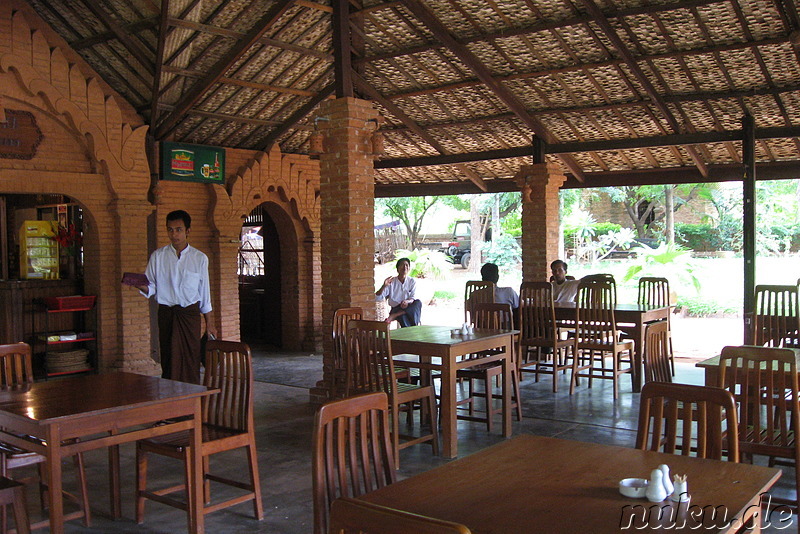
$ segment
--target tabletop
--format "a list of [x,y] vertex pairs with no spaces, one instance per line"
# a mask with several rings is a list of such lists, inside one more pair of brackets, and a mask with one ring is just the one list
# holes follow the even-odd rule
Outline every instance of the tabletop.
[[511,334],[517,334],[518,330],[508,330],[486,329],[474,328],[473,333],[464,335],[459,333],[455,335],[451,332],[457,328],[449,326],[422,325],[391,330],[391,341],[411,341],[415,343],[437,345],[447,345],[452,346],[471,341],[499,338]]
[[[631,499],[618,494],[618,484],[621,479],[632,477],[649,478],[650,471],[663,463],[669,465],[672,474],[686,474],[692,506],[722,506],[727,513],[727,522],[755,510],[760,494],[768,490],[780,477],[779,469],[673,455],[636,449],[528,435],[523,435],[485,449],[477,453],[362,496],[363,500],[437,518],[464,524],[475,533],[593,532],[619,532],[630,514],[647,512],[653,504],[644,499]],[[726,530],[702,528],[704,532]]]

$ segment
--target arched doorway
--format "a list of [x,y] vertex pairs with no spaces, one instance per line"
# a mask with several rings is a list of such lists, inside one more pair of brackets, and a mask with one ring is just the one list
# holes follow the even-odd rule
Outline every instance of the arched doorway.
[[277,347],[282,346],[281,251],[280,237],[274,221],[265,208],[265,204],[261,204],[252,211],[244,221],[241,232],[241,243],[239,253],[239,282],[241,338],[248,343],[268,344]]

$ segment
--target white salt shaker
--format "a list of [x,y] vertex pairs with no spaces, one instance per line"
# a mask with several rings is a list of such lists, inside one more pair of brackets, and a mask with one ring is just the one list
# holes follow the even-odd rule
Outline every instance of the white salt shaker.
[[690,498],[688,491],[687,475],[680,476],[675,474],[674,479],[674,490],[670,499],[675,502],[688,502]]
[[663,484],[663,473],[658,467],[657,469],[652,470],[650,480],[647,487],[646,494],[647,499],[651,502],[660,502],[667,498],[667,494]]
[[663,485],[668,496],[673,494],[674,490],[674,486],[671,479],[670,474],[669,468],[666,464],[662,464],[658,466],[662,473]]
[[461,334],[463,335],[467,335],[469,332],[469,324],[466,322],[464,322],[461,329]]

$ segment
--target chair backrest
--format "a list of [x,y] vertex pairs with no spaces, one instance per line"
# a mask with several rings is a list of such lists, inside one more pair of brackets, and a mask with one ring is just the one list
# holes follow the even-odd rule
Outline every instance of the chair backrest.
[[617,298],[616,284],[614,276],[608,273],[599,273],[595,274],[586,275],[579,280],[583,284],[602,282],[610,284],[612,291],[612,308],[616,306]]
[[666,321],[658,321],[647,325],[645,333],[645,339],[643,356],[645,371],[645,382],[672,382],[672,376],[669,347],[669,323]]
[[312,464],[314,519],[314,533],[319,534],[325,533],[330,504],[340,497],[355,497],[395,482],[396,474],[388,417],[388,400],[385,393],[378,392],[350,397],[324,404],[316,414],[313,431],[312,445],[313,449]]
[[[354,319],[359,320],[363,318],[363,308],[359,307],[348,307],[335,310],[332,322],[333,356],[333,365],[335,370],[346,370],[347,341],[347,325],[348,321]],[[343,386],[337,383],[336,373],[334,371],[334,393]]]
[[391,396],[394,391],[395,379],[394,364],[391,356],[390,325],[382,321],[350,320],[348,326],[347,377],[347,387],[348,395],[363,393],[382,391]]
[[798,330],[800,326],[800,316],[798,312],[798,286],[786,285],[758,285],[755,289],[755,311],[753,315],[753,328],[754,333],[753,344],[777,347],[789,345],[793,345],[798,336]]
[[670,306],[670,298],[669,283],[668,279],[660,277],[641,277],[638,283],[638,294],[637,303],[641,305],[658,306]]
[[733,462],[739,462],[739,449],[737,439],[727,439],[723,442],[726,431],[730,437],[738,429],[736,404],[733,395],[725,389],[705,386],[659,382],[648,382],[641,390],[639,420],[636,444],[637,449],[658,451],[675,454],[678,449],[681,455],[721,460],[725,456]]
[[796,458],[800,451],[800,440],[795,440],[795,433],[800,426],[800,406],[798,402],[798,379],[795,352],[791,349],[750,346],[728,346],[723,348],[720,358],[718,385],[733,393],[739,407],[739,445],[741,453],[769,454],[770,449],[794,449]]
[[329,534],[468,534],[472,532],[464,525],[407,512],[351,498],[341,498],[334,501],[331,508]]
[[254,432],[252,355],[249,346],[242,342],[218,340],[209,340],[206,344],[206,357],[203,384],[210,388],[220,389],[218,394],[203,397],[203,423],[243,432]]
[[33,383],[32,358],[32,353],[30,345],[21,342],[12,344],[0,345],[0,387],[5,388],[28,385]]
[[578,290],[576,312],[576,336],[579,344],[590,345],[608,345],[618,340],[614,311],[616,301],[615,292],[615,286],[607,280],[589,281],[581,280]]
[[520,287],[520,345],[554,345],[557,338],[557,327],[553,297],[552,286],[550,282],[523,282]]
[[473,323],[476,328],[495,329],[509,330],[513,329],[513,312],[510,304],[490,303],[478,303],[474,309],[474,319]]
[[494,295],[495,283],[486,281],[467,281],[465,285],[464,312],[465,322],[472,324],[474,323],[473,314],[475,306],[480,303],[494,303]]

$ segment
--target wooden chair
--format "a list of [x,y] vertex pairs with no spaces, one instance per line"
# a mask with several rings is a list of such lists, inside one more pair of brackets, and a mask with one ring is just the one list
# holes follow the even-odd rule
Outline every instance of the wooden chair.
[[[24,389],[30,386],[34,380],[32,366],[32,353],[30,345],[23,343],[0,345],[0,389]],[[37,465],[41,505],[45,509],[47,487],[45,483],[46,475],[44,468],[46,456],[0,441],[0,476],[7,477],[12,470],[31,465]],[[79,497],[64,491],[64,496],[69,500],[78,504],[80,510],[64,515],[65,521],[82,517],[84,526],[91,526],[91,513],[89,504],[83,454],[79,453],[73,457],[78,483]],[[2,505],[2,531],[6,532],[6,507]],[[49,525],[49,521],[45,520],[32,526],[37,529]],[[27,483],[35,478],[17,478],[17,481]]]
[[470,534],[470,530],[464,525],[420,515],[391,508],[356,499],[342,497],[333,502],[331,508],[329,534]]
[[[202,398],[202,435],[201,454],[203,458],[202,480],[206,504],[203,510],[205,515],[252,499],[255,518],[263,519],[263,508],[258,468],[253,409],[253,380],[251,351],[247,344],[233,341],[209,340],[206,346],[206,358],[203,385],[220,391],[216,394]],[[167,495],[191,487],[196,482],[191,478],[190,460],[189,431],[137,441],[136,448],[137,471],[136,512],[137,523],[143,523],[145,499],[149,499],[187,511],[187,518],[191,521],[187,504]],[[184,463],[184,484],[157,490],[147,490],[147,478],[148,456],[152,453],[178,459]],[[249,482],[243,482],[209,473],[209,459],[213,454],[244,448],[247,454]],[[209,480],[245,490],[247,493],[213,504],[208,504],[211,500]]]
[[[638,293],[637,302],[639,305],[663,307],[670,306],[670,292],[668,279],[660,277],[641,277],[638,283]],[[675,375],[675,368],[674,353],[672,344],[671,327],[671,321],[669,313],[666,320],[667,325],[668,347],[668,354],[671,372],[672,377]]]
[[333,398],[342,398],[346,396],[346,380],[347,322],[352,319],[358,320],[363,318],[363,308],[359,307],[348,307],[335,310],[332,323],[333,355],[333,364],[334,368],[333,377],[332,392]]
[[323,534],[327,531],[328,515],[332,503],[340,497],[355,497],[396,482],[394,453],[388,419],[388,397],[384,391],[353,396],[324,404],[315,416],[312,441],[312,473],[315,534]]
[[[437,429],[437,410],[434,387],[430,385],[421,385],[398,382],[392,354],[389,325],[384,322],[375,321],[351,320],[348,324],[348,362],[347,371],[348,395],[381,391],[387,394],[392,415],[392,437],[395,465],[399,470],[399,450],[416,444],[430,441],[435,455],[439,455],[439,447]],[[406,409],[413,410],[414,401],[421,401],[423,409],[431,426],[430,433],[417,436],[399,435],[399,413],[404,404]],[[421,412],[420,421],[421,425],[426,419]]]
[[753,344],[761,346],[782,347],[793,347],[797,345],[798,331],[800,327],[800,315],[798,311],[798,287],[791,285],[758,285],[755,289],[755,311],[753,315]]
[[[502,412],[502,406],[496,409],[494,400],[502,397],[493,393],[493,387],[494,379],[502,375],[502,365],[496,361],[457,370],[457,378],[467,380],[469,389],[468,399],[468,415],[458,414],[457,419],[486,422],[488,432],[492,431],[494,415]],[[513,330],[513,316],[510,304],[480,303],[475,306],[473,310],[474,325],[479,328],[509,330]],[[516,353],[512,342],[510,363],[512,391],[512,407],[515,411],[518,422],[522,420],[521,401],[519,386],[518,366],[516,360]],[[486,410],[485,417],[476,416],[474,406],[476,397],[484,397],[486,401]],[[474,387],[474,380],[480,380],[484,382],[483,392],[477,392]]]
[[520,288],[520,326],[521,332],[519,345],[520,349],[518,359],[520,370],[525,371],[531,368],[537,382],[540,374],[551,374],[553,378],[553,392],[557,392],[559,371],[565,373],[571,368],[573,374],[577,372],[577,361],[573,353],[574,339],[561,339],[560,331],[555,316],[555,308],[553,300],[552,285],[548,282],[523,282]]
[[[623,374],[632,372],[633,341],[621,341],[616,324],[614,312],[616,299],[615,294],[615,286],[609,281],[582,281],[579,286],[576,311],[575,357],[580,359],[578,366],[586,366],[586,373],[577,372],[572,375],[573,382],[571,390],[576,383],[579,377],[587,377],[591,388],[593,378],[608,379],[613,380],[613,396],[616,401],[619,393],[619,377]],[[610,355],[612,360],[610,369],[605,366],[606,355]]]
[[791,349],[751,346],[728,346],[723,348],[720,358],[718,385],[730,391],[734,396],[738,405],[738,437],[740,454],[746,459],[751,460],[753,455],[764,455],[773,458],[790,458],[794,466],[797,495],[794,501],[773,497],[774,502],[787,503],[797,507],[797,498],[800,494],[800,440],[796,439],[796,432],[800,425],[800,404],[798,400],[798,373],[795,351]]
[[657,321],[647,325],[645,331],[645,339],[643,355],[645,378],[645,382],[672,382],[673,375],[673,371],[670,365],[671,358],[670,349],[669,326],[667,321]]
[[481,303],[494,303],[494,293],[495,283],[486,281],[467,281],[465,285],[464,310],[464,321],[470,324],[474,324],[474,307]]
[[[25,494],[23,484],[17,481],[4,477],[0,477],[0,505],[5,509],[6,505],[12,505],[14,516],[14,521],[17,534],[29,534],[31,531],[27,511]],[[7,532],[5,523],[3,526],[3,533]]]
[[641,392],[636,448],[675,454],[720,460],[726,457],[728,461],[739,462],[739,451],[737,439],[726,440],[725,436],[732,436],[738,427],[736,403],[732,394],[723,388],[661,382],[647,382]]
[[587,275],[581,278],[581,282],[586,284],[594,282],[606,282],[610,284],[612,288],[612,292],[611,294],[613,299],[612,304],[615,308],[617,301],[617,292],[616,283],[615,279],[613,275],[609,273],[597,273]]

